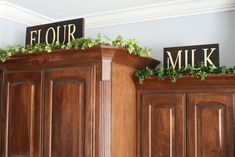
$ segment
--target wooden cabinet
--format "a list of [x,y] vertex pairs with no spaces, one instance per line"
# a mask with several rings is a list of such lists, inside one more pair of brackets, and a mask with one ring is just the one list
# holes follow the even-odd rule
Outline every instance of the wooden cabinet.
[[197,157],[205,157],[210,156],[221,157],[234,156],[234,130],[233,126],[234,122],[233,115],[233,109],[235,104],[234,99],[235,93],[228,93],[190,93],[188,97],[188,141],[188,156]]
[[234,150],[235,139],[234,133],[234,129],[235,87],[235,75],[223,75],[215,76],[211,75],[204,81],[186,77],[179,80],[175,83],[171,83],[170,80],[161,81],[154,79],[146,80],[143,85],[135,84],[137,85],[138,101],[138,143],[139,157],[151,157],[155,156],[160,157],[232,157],[235,155]]
[[94,67],[90,66],[84,66],[83,65],[76,67],[62,68],[48,69],[46,70],[45,83],[45,105],[44,136],[44,156],[51,156],[55,157],[60,156],[82,157],[87,156],[91,156],[92,146],[91,139],[92,141],[92,131],[90,126],[88,125],[92,123],[92,113],[95,113],[93,105],[94,105],[95,91],[94,93],[95,85],[95,78]]
[[104,46],[99,46],[84,50],[57,50],[58,52],[48,54],[44,53],[16,56],[9,59],[5,63],[0,63],[1,75],[1,102],[1,131],[0,156],[3,157],[97,157],[136,157],[136,143],[137,139],[136,118],[136,89],[132,78],[133,72],[146,66],[154,67],[160,63],[156,60],[148,58],[142,58],[128,54],[126,50],[119,48]]
[[1,157],[26,156],[32,156],[39,157],[40,155],[41,145],[40,147],[41,139],[40,134],[41,124],[42,116],[41,118],[42,106],[42,74],[40,70],[37,71],[32,70],[28,71],[9,71],[4,73],[4,83],[2,91],[1,120]]
[[142,150],[142,156],[150,157],[155,156],[164,157],[167,155],[170,157],[176,156],[183,157],[185,153],[184,151],[185,141],[185,109],[186,109],[185,105],[186,103],[185,94],[180,93],[176,94],[172,93],[163,94],[159,93],[152,94],[143,95],[142,100],[141,114],[142,116],[142,126],[141,130],[142,134],[141,144]]

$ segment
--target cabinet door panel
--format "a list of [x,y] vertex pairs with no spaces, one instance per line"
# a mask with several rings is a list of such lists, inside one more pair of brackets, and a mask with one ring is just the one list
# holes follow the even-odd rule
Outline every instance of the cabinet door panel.
[[46,71],[46,88],[45,125],[44,148],[44,153],[45,157],[85,157],[91,156],[92,152],[92,119],[94,116],[94,90],[95,72],[93,68],[88,66],[83,67],[75,68],[53,69]]
[[233,94],[215,94],[205,93],[203,94],[189,94],[188,101],[188,151],[189,157],[207,157],[211,156],[216,157],[224,157],[233,156],[233,113]]
[[141,124],[142,130],[142,140],[141,144],[142,150],[142,157],[184,157],[185,155],[185,103],[186,99],[185,94],[172,94],[158,94],[144,95],[142,99],[142,126]]
[[1,156],[8,157],[22,156],[27,157],[37,157],[41,156],[41,152],[40,148],[41,142],[40,138],[41,118],[42,89],[41,86],[41,72],[32,72],[13,72],[5,74],[4,85],[4,99],[2,109],[2,117],[1,147]]

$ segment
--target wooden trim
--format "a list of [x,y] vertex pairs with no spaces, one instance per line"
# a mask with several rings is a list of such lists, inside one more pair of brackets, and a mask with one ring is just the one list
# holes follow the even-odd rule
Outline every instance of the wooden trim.
[[136,86],[138,90],[156,90],[156,89],[161,92],[170,91],[178,92],[176,91],[187,92],[188,90],[192,91],[195,90],[199,91],[201,90],[202,92],[211,91],[213,88],[218,89],[223,89],[224,92],[234,92],[235,90],[235,75],[233,74],[211,74],[213,75],[208,75],[206,79],[205,80],[201,80],[196,78],[193,78],[189,76],[185,76],[179,79],[175,82],[170,82],[172,81],[167,78],[164,80],[159,80],[155,78],[150,79],[146,79],[142,85],[140,84],[136,78],[134,78]]
[[125,65],[130,66],[136,69],[142,69],[147,66],[153,68],[160,64],[160,61],[149,57],[140,57],[135,55],[129,54],[127,50],[123,48],[108,46],[102,45],[104,46],[95,46],[91,48],[83,50],[79,49],[71,49],[67,50],[61,49],[55,50],[50,53],[43,52],[30,54],[22,54],[13,56],[4,62],[0,62],[0,67],[11,69],[16,69],[20,68],[15,66],[17,63],[21,65],[21,68],[35,68],[47,68],[48,66],[52,67],[63,66],[74,66],[79,64],[98,63],[102,60],[112,60],[113,62],[117,62]]
[[100,152],[99,157],[112,157],[112,117],[112,110],[111,91],[111,81],[100,81]]

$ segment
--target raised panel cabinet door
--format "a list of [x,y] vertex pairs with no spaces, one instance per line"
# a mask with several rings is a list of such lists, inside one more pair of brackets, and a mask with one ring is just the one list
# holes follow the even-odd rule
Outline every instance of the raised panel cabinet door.
[[93,153],[94,127],[94,116],[95,105],[94,107],[95,99],[95,67],[86,65],[74,68],[73,67],[69,68],[48,69],[46,72],[45,87],[46,92],[45,99],[45,112],[44,145],[44,157],[91,157]]
[[1,157],[41,157],[41,138],[42,100],[42,71],[26,71],[22,72],[18,71],[9,71],[4,74],[3,103],[1,109]]
[[173,94],[175,93],[169,93],[163,94],[159,93],[153,94],[146,94],[142,95],[141,115],[142,119],[141,130],[141,137],[142,135],[141,142],[141,157],[185,157],[185,143],[186,139],[185,130],[186,118],[185,120],[186,113],[185,109],[186,103],[186,94],[182,93]]
[[234,149],[233,118],[233,112],[234,98],[234,94],[230,93],[193,93],[188,95],[188,110],[187,114],[188,122],[188,144],[187,142],[188,150],[188,157],[234,157]]

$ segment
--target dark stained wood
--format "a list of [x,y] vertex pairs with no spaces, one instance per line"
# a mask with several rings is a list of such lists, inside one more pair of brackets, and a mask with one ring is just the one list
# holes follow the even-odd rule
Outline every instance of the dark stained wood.
[[234,140],[233,129],[233,106],[235,105],[233,101],[234,94],[230,93],[193,93],[188,95],[188,152],[188,156],[193,157],[206,157],[210,156],[217,157],[226,157],[234,155],[234,143],[233,138]]
[[136,145],[137,139],[137,118],[136,120],[137,115],[136,94],[136,90],[134,82],[132,80],[132,76],[135,69],[131,67],[121,64],[115,61],[112,64],[112,157],[137,157],[137,149]]
[[93,136],[92,137],[93,128],[92,123],[92,118],[94,115],[94,103],[95,75],[95,71],[94,67],[81,65],[80,67],[72,68],[52,69],[48,69],[46,72],[45,93],[46,91],[45,100],[45,117],[44,148],[44,156],[56,157],[60,156],[69,157],[81,157],[90,156],[93,154],[92,149],[92,143],[91,143]]
[[5,73],[4,81],[3,98],[3,104],[1,110],[1,156],[8,157],[18,156],[39,157],[41,156],[41,130],[42,102],[42,76],[41,71],[26,71],[24,72],[18,71],[11,72]]
[[[83,50],[79,49],[63,50],[57,50],[51,53],[41,53],[26,55],[20,55],[12,57],[5,62],[0,64],[0,69],[3,73],[1,79],[3,79],[3,90],[0,97],[3,99],[1,109],[1,143],[0,157],[6,157],[6,141],[8,134],[6,134],[7,114],[7,108],[9,108],[9,104],[7,104],[7,84],[8,74],[14,76],[15,81],[21,81],[17,71],[28,72],[24,77],[27,81],[33,79],[32,84],[35,83],[35,100],[38,99],[40,109],[34,108],[35,113],[31,111],[30,104],[31,100],[31,96],[23,97],[23,95],[30,95],[31,84],[24,84],[21,86],[14,87],[14,95],[17,100],[24,101],[23,108],[19,108],[18,103],[12,105],[14,109],[13,119],[17,119],[20,112],[25,114],[18,119],[23,122],[30,115],[34,113],[36,117],[34,123],[35,141],[28,137],[24,138],[26,134],[23,129],[29,124],[25,123],[21,127],[14,123],[14,128],[20,131],[11,135],[20,139],[17,143],[10,147],[18,150],[11,149],[8,154],[12,153],[16,156],[20,156],[25,151],[25,156],[34,157],[28,153],[35,154],[35,157],[41,156],[48,157],[136,157],[137,153],[136,140],[137,142],[137,122],[136,89],[132,77],[135,70],[144,68],[146,66],[154,68],[160,62],[151,58],[143,58],[128,54],[127,50],[122,48],[106,46],[96,46],[89,49]],[[41,82],[38,88],[38,78]],[[40,72],[40,76],[34,72]],[[32,142],[36,145],[32,148]],[[10,96],[9,102],[13,100]],[[36,98],[39,92],[41,95]],[[16,142],[13,137],[12,142]],[[20,141],[23,145],[19,145]],[[22,100],[20,99],[22,94]]]
[[[167,102],[172,101],[178,106],[182,105],[187,108],[186,115],[187,124],[185,128],[187,131],[183,132],[186,141],[187,141],[186,147],[187,157],[234,157],[234,146],[235,142],[234,137],[235,129],[234,131],[235,118],[234,120],[235,115],[234,111],[235,105],[235,75],[210,75],[204,80],[200,80],[186,76],[180,79],[175,83],[173,83],[168,79],[162,81],[155,79],[147,79],[143,85],[139,85],[137,79],[136,81],[138,106],[138,142],[138,150],[145,150],[146,144],[146,139],[150,139],[148,129],[145,134],[143,130],[147,130],[149,126],[143,125],[148,123],[148,121],[143,119],[144,116],[148,116],[150,111],[146,107],[146,112],[144,112],[144,104],[151,102],[151,103],[161,101]],[[169,123],[169,119],[163,119],[160,124],[156,122],[157,128],[164,128]],[[182,93],[185,93],[184,103],[174,99],[174,97]],[[161,116],[164,111],[163,110],[159,111],[154,110],[157,116]],[[146,155],[145,152],[138,153],[144,157],[148,157],[148,150]],[[151,141],[157,140],[157,142],[161,142],[163,138],[157,138],[159,139],[152,138]],[[166,151],[162,153],[164,157],[170,154]],[[180,149],[176,149],[177,153],[182,151]],[[165,134],[170,133],[166,129]],[[167,94],[173,94],[170,96],[166,97]],[[182,127],[182,124],[181,124],[176,126]],[[151,95],[146,98],[145,95]],[[168,105],[168,109],[172,106]],[[159,95],[155,96],[156,92]],[[148,149],[152,151],[152,148]]]
[[196,78],[193,78],[189,76],[184,76],[184,77],[177,80],[177,82],[173,83],[168,78],[164,80],[153,79],[149,79],[145,80],[143,85],[140,85],[136,79],[135,80],[137,89],[142,90],[154,90],[163,91],[161,92],[167,91],[182,92],[182,91],[186,92],[190,91],[191,92],[193,91],[198,92],[209,92],[214,90],[218,91],[219,90],[223,92],[234,92],[235,90],[235,75],[231,74],[225,74],[227,75],[219,74],[214,74],[212,75],[208,75],[206,79],[204,80],[200,80]]
[[101,97],[100,108],[100,127],[101,125],[100,132],[100,136],[101,134],[100,141],[100,147],[99,145],[100,151],[99,156],[103,157],[107,157],[112,156],[112,133],[112,117],[111,92],[111,81],[101,81],[100,84],[100,93]]
[[[101,59],[111,55],[107,53],[111,51],[115,52],[114,56],[112,60],[132,67],[136,69],[142,69],[147,66],[154,68],[160,63],[158,60],[151,58],[143,57],[139,57],[134,55],[130,55],[127,51],[126,49],[116,47],[106,46],[94,46],[94,47],[84,50],[79,49],[61,50],[60,49],[50,53],[38,53],[22,55],[14,56],[10,58],[3,63],[0,63],[0,67],[6,67],[9,69],[17,69],[21,68],[25,69],[33,68],[33,67],[37,68],[41,67],[42,68],[52,67],[71,66],[77,66],[82,63],[86,64],[93,63],[100,63]],[[21,66],[16,66],[16,65],[20,65]]]
[[[154,68],[159,62],[154,61],[150,58],[140,58],[136,56],[128,55],[128,53],[123,53],[123,49],[118,49],[118,51],[113,51],[116,49],[108,49],[104,48],[102,51],[102,81],[101,85],[102,89],[100,95],[102,99],[103,95],[106,98],[104,102],[100,107],[107,112],[98,112],[103,114],[99,116],[104,118],[101,119],[101,124],[103,124],[100,134],[102,139],[100,146],[106,146],[99,149],[101,150],[105,150],[105,153],[100,152],[101,157],[136,157],[136,143],[137,139],[136,118],[136,89],[132,77],[135,70],[139,68],[143,68],[142,66],[147,63]],[[111,80],[111,91],[110,89],[108,81]],[[108,101],[110,97],[108,93],[110,92],[111,98],[109,103]],[[127,58],[129,62],[125,62]],[[106,136],[103,139],[102,136]]]
[[158,93],[148,93],[141,96],[142,102],[140,108],[141,111],[139,113],[141,117],[141,131],[142,137],[139,139],[141,144],[141,150],[139,150],[139,156],[142,157],[156,156],[163,157],[185,157],[186,153],[185,144],[185,139],[186,117],[185,119],[186,112],[185,108],[186,100],[186,95],[182,93],[177,94],[171,93],[164,94]]

